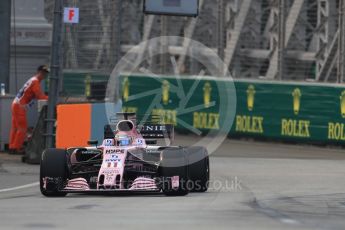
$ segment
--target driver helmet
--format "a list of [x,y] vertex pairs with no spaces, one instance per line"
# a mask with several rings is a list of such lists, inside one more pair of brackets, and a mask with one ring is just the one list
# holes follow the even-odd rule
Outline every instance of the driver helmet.
[[116,146],[127,146],[131,145],[132,141],[132,138],[130,136],[126,135],[117,134],[115,137],[115,140]]

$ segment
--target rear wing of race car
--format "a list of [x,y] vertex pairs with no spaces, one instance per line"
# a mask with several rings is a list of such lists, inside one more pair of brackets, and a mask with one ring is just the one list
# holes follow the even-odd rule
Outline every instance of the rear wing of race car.
[[[174,125],[168,124],[164,124],[164,121],[161,116],[157,115],[144,115],[138,117],[137,113],[117,113],[116,116],[117,120],[113,123],[117,123],[123,120],[129,120],[133,122],[136,126],[136,128],[141,135],[146,139],[150,139],[152,141],[156,139],[169,139],[171,144],[174,139]],[[104,139],[112,139],[115,137],[114,134],[116,130],[116,125],[106,125],[104,128]],[[141,120],[150,121],[148,122],[138,122]]]
[[[171,140],[175,139],[174,138],[174,126],[169,124],[161,125],[163,124],[143,124],[145,125],[138,126],[137,129],[140,134],[146,139],[160,139],[167,138]],[[104,128],[104,139],[111,139],[115,138],[116,125],[106,125]]]
[[169,124],[162,125],[158,124],[144,124],[139,130],[140,134],[146,139],[157,139],[168,138],[172,140],[174,139],[174,126]]

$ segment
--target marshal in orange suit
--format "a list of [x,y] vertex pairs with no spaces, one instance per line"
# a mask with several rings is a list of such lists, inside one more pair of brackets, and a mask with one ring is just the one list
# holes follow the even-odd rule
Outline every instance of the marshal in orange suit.
[[27,133],[27,122],[26,113],[27,107],[33,99],[43,100],[47,100],[49,98],[42,91],[40,85],[41,81],[45,79],[49,73],[49,69],[47,65],[43,65],[38,67],[36,75],[29,79],[20,90],[16,96],[12,104],[11,111],[12,109],[12,123],[10,135],[10,143],[9,145],[10,153],[24,154],[23,144],[25,140]]

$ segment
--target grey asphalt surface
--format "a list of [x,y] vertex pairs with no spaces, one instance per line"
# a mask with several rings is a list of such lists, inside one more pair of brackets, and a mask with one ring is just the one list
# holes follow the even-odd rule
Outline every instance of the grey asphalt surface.
[[[345,150],[291,145],[226,140],[223,144],[211,158],[211,189],[205,194],[190,194],[184,197],[166,197],[162,195],[110,196],[69,195],[64,198],[45,198],[40,193],[37,185],[31,183],[38,183],[39,166],[21,164],[20,157],[0,154],[0,229],[147,229],[260,229],[264,230],[277,229],[345,229]],[[192,144],[197,140],[193,137],[179,137],[176,142],[181,145]]]

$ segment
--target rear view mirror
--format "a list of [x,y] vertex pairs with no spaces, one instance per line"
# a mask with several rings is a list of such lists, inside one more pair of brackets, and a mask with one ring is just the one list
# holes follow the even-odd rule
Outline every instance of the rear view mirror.
[[98,141],[96,140],[90,140],[86,143],[89,145],[93,146],[97,146],[98,145]]

